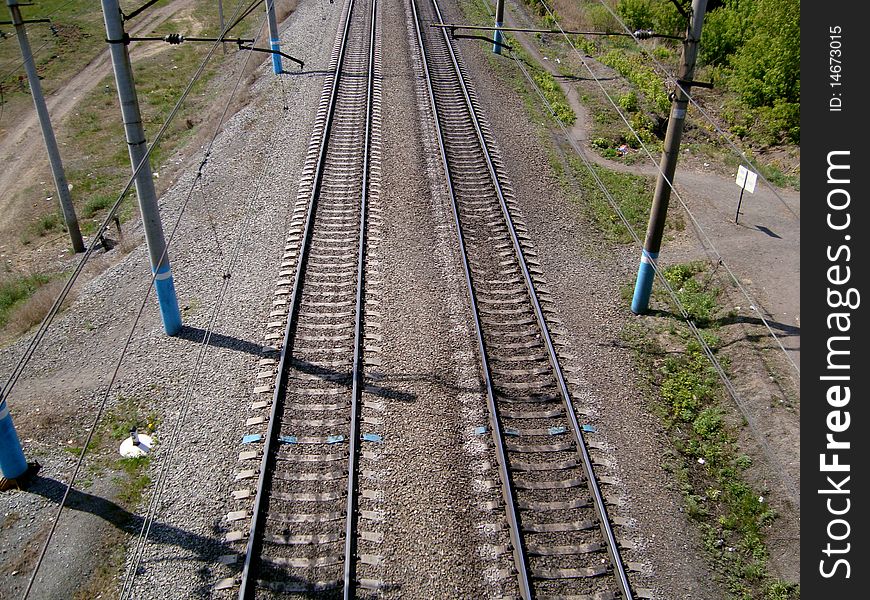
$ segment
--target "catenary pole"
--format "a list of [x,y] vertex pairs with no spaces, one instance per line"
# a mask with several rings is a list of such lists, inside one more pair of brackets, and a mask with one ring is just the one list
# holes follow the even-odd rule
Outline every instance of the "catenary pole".
[[134,172],[139,169],[134,180],[147,243],[152,271],[155,275],[154,283],[158,298],[164,329],[168,335],[175,335],[181,329],[181,318],[175,291],[158,205],[151,167],[147,155],[147,146],[132,74],[132,69],[118,0],[101,0],[115,78],[118,91],[130,158]]
[[6,0],[16,32],[31,93],[41,128],[62,213],[74,252],[84,252],[85,248],[72,201],[68,184],[64,171],[59,151],[45,102],[26,31],[25,25],[20,12],[18,0]]
[[275,11],[274,0],[266,0],[266,6],[267,18],[270,35],[270,46],[272,50],[272,58],[273,70],[275,74],[281,74],[283,71],[281,57],[278,53],[280,50],[280,41],[278,31],[278,26]]
[[[223,11],[223,0],[218,0],[218,13],[219,19],[220,31],[223,36],[224,33],[225,23]],[[225,43],[222,43],[223,54],[226,54],[226,47]]]
[[706,10],[707,0],[693,0],[691,17],[683,47],[681,63],[678,78],[679,85],[673,94],[670,114],[653,202],[631,307],[633,314],[644,314],[648,309],[650,296],[655,275],[655,265],[658,259],[667,212],[678,156],[683,127],[689,100],[688,91],[692,83],[704,15]]
[[23,452],[20,441],[14,426],[5,397],[0,392],[0,471],[3,477],[12,480],[19,478],[27,472],[28,465]]
[[503,39],[503,33],[499,28],[503,27],[505,4],[504,0],[497,0],[495,19],[495,26],[496,28],[494,32],[493,45],[493,52],[497,54],[501,54]]

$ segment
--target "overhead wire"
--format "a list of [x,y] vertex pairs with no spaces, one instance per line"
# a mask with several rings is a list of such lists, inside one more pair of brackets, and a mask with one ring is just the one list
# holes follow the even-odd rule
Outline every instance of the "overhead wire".
[[[691,316],[664,275],[661,266],[653,262],[652,264],[655,274],[675,305],[719,377],[729,395],[746,421],[754,438],[772,465],[780,466],[780,462],[761,433],[754,418],[703,335],[698,329]],[[579,156],[637,246],[643,248],[643,243],[610,191],[598,174],[582,149],[576,142],[550,102],[520,59],[512,52],[512,58],[562,131],[575,152]],[[799,508],[800,502],[799,493],[794,481],[784,468],[778,468],[776,472],[782,483],[790,493],[790,500]],[[484,3],[488,10],[490,4]]]
[[720,253],[675,186],[667,177],[645,143],[620,108],[618,104],[608,92],[568,35],[563,30],[554,13],[545,0],[539,0],[540,4],[545,8],[555,25],[562,33],[567,42],[608,100],[613,108],[632,134],[651,162],[656,168],[662,179],[672,191],[675,197],[691,221],[695,229],[702,237],[705,244],[716,259],[717,264],[723,267],[730,277],[735,286],[743,295],[749,304],[748,308],[755,313],[783,354],[786,360],[799,376],[800,368],[786,349],[761,309],[759,304],[752,296],[727,264],[724,257]]
[[780,195],[775,187],[765,177],[757,165],[747,157],[743,151],[735,144],[731,138],[707,112],[700,105],[691,94],[690,89],[685,88],[655,56],[644,48],[639,39],[605,0],[599,0],[602,5],[609,11],[612,16],[632,38],[641,50],[656,66],[661,74],[684,93],[689,101],[711,125],[720,136],[742,160],[744,164],[752,168],[773,194],[786,209],[795,219],[799,220],[799,216]]
[[[229,286],[234,267],[241,253],[244,238],[251,222],[251,208],[254,202],[260,195],[260,190],[266,179],[269,162],[265,160],[262,175],[256,179],[257,184],[245,210],[245,217],[239,229],[234,248],[222,277],[223,281],[194,365],[192,377],[188,379],[181,406],[181,410],[170,439],[154,491],[133,552],[133,557],[127,570],[121,597],[124,598],[133,593],[133,588],[140,564],[143,559],[146,545],[168,479],[168,475],[175,459],[177,444],[181,437],[190,401],[209,347],[214,327],[220,314]],[[230,105],[228,101],[226,107],[219,121],[205,154],[208,158]],[[248,53],[230,97],[231,99],[238,89],[245,72],[245,67],[251,55]],[[265,24],[265,16],[260,26],[260,32]],[[201,181],[201,169],[196,178]],[[200,167],[205,166],[205,158]]]
[[[220,42],[215,42],[195,72],[141,160],[95,234],[94,238],[41,323],[2,391],[2,397],[7,398],[43,338],[48,327],[58,312],[88,260],[98,245],[102,233],[106,231],[125,196],[129,191],[142,168],[150,159],[151,154],[162,138],[195,84],[200,78]],[[109,395],[119,372],[155,280],[157,273],[152,273],[148,288],[145,293],[135,319],[115,367],[111,380],[99,405],[71,478],[68,483],[41,551],[24,592],[23,599],[28,597],[57,528],[64,507],[73,485],[80,471],[89,446],[109,399]],[[174,237],[187,204],[190,199],[193,187],[191,186],[165,245],[161,261],[163,260]]]
[[[13,62],[17,62],[17,65],[12,69],[1,76],[0,77],[0,82],[24,65],[25,61],[23,60],[18,61],[14,60],[8,62],[3,65],[0,65],[0,71]],[[44,18],[50,19],[51,17],[60,12],[76,0],[68,0],[66,3],[58,7],[53,11],[46,15]],[[32,53],[35,59],[36,54],[52,41],[50,37]],[[16,35],[9,35],[1,39],[0,41],[4,41],[12,38]]]

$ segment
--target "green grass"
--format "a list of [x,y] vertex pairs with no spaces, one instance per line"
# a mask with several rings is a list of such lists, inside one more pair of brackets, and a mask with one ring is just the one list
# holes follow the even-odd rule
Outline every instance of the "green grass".
[[129,436],[131,429],[136,428],[139,433],[151,435],[159,424],[159,417],[155,412],[149,409],[145,400],[135,397],[122,396],[118,398],[117,404],[106,414],[105,425],[106,432],[114,440],[122,440]]
[[[618,206],[632,230],[643,240],[649,216],[654,188],[654,178],[613,171],[597,165],[591,165],[591,170],[574,153],[566,158],[579,189],[583,190],[580,200],[587,216],[607,240],[624,244],[633,242],[633,238],[622,219],[612,206],[611,199]],[[599,180],[609,192],[609,197],[600,187]],[[677,217],[670,218],[672,224]]]
[[64,229],[62,217],[56,212],[51,212],[41,216],[27,226],[22,236],[22,242],[26,244],[31,242],[34,237],[43,237],[57,231]]
[[[676,315],[667,326],[651,330],[640,324],[624,332],[624,339],[633,345],[657,393],[656,407],[671,439],[672,450],[662,468],[673,476],[684,497],[686,514],[697,523],[706,550],[731,598],[751,600],[796,600],[800,594],[798,585],[781,581],[770,574],[768,564],[769,555],[765,543],[766,531],[776,519],[776,513],[764,498],[766,491],[753,488],[744,473],[752,464],[751,458],[740,452],[737,442],[738,428],[727,417],[724,390],[717,373],[701,345]],[[666,268],[665,276],[692,319],[696,322],[707,345],[717,354],[720,344],[716,315],[723,311],[716,303],[718,289],[712,282],[712,275],[702,261]],[[671,299],[660,293],[655,297],[669,303]],[[676,306],[671,304],[671,314],[680,314]],[[727,371],[728,363],[720,357],[719,362]]]
[[611,67],[632,84],[636,90],[643,94],[649,104],[660,113],[665,114],[669,112],[671,103],[666,89],[660,75],[647,65],[639,53],[629,53],[622,50],[612,50],[599,57],[600,62]]
[[52,276],[44,274],[34,274],[30,275],[20,275],[7,277],[0,281],[0,328],[7,324],[10,314],[15,308],[23,303],[34,294],[38,288],[52,280]]
[[[24,20],[51,17],[51,23],[34,23],[25,25],[43,90],[47,96],[57,89],[65,78],[80,71],[105,44],[105,26],[99,4],[89,0],[40,0],[36,5],[20,7]],[[29,102],[30,91],[25,78],[21,86],[19,76],[24,74],[23,67],[14,68],[21,63],[20,50],[12,27],[3,25],[4,29],[11,37],[0,44],[0,76],[6,75],[1,83],[6,101],[20,100]],[[10,16],[5,6],[2,11],[5,21]],[[52,33],[52,24],[57,34]]]
[[124,474],[115,479],[118,489],[118,499],[124,506],[134,507],[140,502],[144,492],[151,483],[151,479],[147,472],[150,464],[150,456],[141,456],[143,457],[125,458],[116,461],[115,466],[116,470]]
[[[73,185],[72,196],[83,234],[92,235],[128,180],[131,170],[113,75],[108,74],[92,91],[84,96],[66,121],[53,124],[63,151],[64,166],[69,182]],[[105,48],[105,28],[100,4],[85,0],[43,0],[38,5],[22,7],[25,18],[36,18],[50,15],[58,35],[53,35],[47,24],[30,24],[27,29],[46,96],[58,89]],[[156,55],[134,61],[133,69],[146,137],[150,144],[178,100],[182,91],[208,51],[211,44],[188,42],[177,46],[168,46]],[[235,49],[225,54],[217,51],[171,126],[150,156],[152,169],[159,172],[164,161],[189,140],[216,97],[205,92],[215,74],[234,57]],[[0,44],[0,76],[11,73],[1,82],[7,117],[13,107],[33,109],[25,79],[18,85],[24,69],[14,67],[21,61],[18,44],[11,38]],[[140,35],[176,32],[191,35],[191,28],[203,27],[193,33],[202,36],[215,35],[218,27],[217,6],[207,0],[196,0],[192,10],[170,17],[154,32],[144,32]],[[29,243],[39,237],[61,231],[64,225],[58,215],[47,213],[38,217],[21,232],[22,243]],[[118,216],[122,222],[135,216],[135,194],[127,193]],[[258,14],[250,16],[233,31],[235,35],[248,35],[260,18]],[[121,8],[128,11],[142,3],[124,1]],[[158,194],[165,187],[164,180],[157,180]],[[138,42],[153,45],[159,42]],[[0,127],[9,127],[5,121]]]
[[[664,272],[665,279],[674,291],[677,298],[691,320],[701,327],[708,327],[711,323],[717,308],[717,299],[720,291],[706,271],[706,264],[702,260],[689,263],[677,265],[666,268]],[[665,290],[661,289],[658,293],[660,297],[664,296]]]

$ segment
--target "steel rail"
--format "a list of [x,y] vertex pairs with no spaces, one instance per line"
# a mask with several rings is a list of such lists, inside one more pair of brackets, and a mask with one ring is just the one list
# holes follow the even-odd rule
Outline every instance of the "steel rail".
[[431,107],[433,111],[438,144],[454,216],[461,254],[463,268],[478,344],[487,397],[487,402],[502,488],[502,494],[506,504],[506,510],[520,595],[525,600],[531,600],[533,597],[526,553],[520,526],[520,522],[509,473],[502,430],[496,402],[492,376],[476,298],[474,294],[474,284],[459,216],[459,209],[444,142],[444,135],[438,115],[439,115],[421,31],[417,0],[412,0],[414,21]]
[[327,115],[319,147],[311,200],[306,218],[293,286],[288,314],[276,377],[268,429],[265,440],[261,462],[245,560],[240,583],[238,600],[247,600],[251,597],[256,586],[255,582],[250,581],[252,564],[254,560],[258,534],[264,520],[265,489],[273,447],[276,443],[276,435],[280,428],[277,422],[279,407],[283,404],[282,399],[286,391],[288,368],[292,354],[291,340],[302,292],[302,281],[305,269],[305,264],[313,233],[314,215],[320,194],[329,139],[332,127],[348,36],[354,4],[354,0],[348,0],[348,8],[343,29],[339,55],[336,62],[336,67],[331,89]]
[[357,511],[358,500],[357,475],[360,430],[359,421],[359,408],[361,401],[363,370],[362,358],[363,328],[365,252],[366,246],[366,223],[368,194],[374,87],[374,61],[375,57],[377,0],[372,0],[370,18],[370,33],[366,103],[365,130],[363,142],[364,152],[362,170],[357,278],[355,323],[350,425],[345,543],[344,586],[344,600],[351,600],[355,593],[355,567]]
[[[592,462],[555,349],[519,239],[484,135],[448,33],[447,29],[441,28],[442,32],[471,118],[490,174],[524,279],[547,351],[548,357],[559,387],[566,413],[585,469],[588,475],[588,487],[594,499],[594,504],[599,515],[600,527],[607,541],[607,549],[623,595],[628,600],[633,598],[630,586],[600,488],[596,479]],[[441,25],[445,25],[437,0],[431,0]]]

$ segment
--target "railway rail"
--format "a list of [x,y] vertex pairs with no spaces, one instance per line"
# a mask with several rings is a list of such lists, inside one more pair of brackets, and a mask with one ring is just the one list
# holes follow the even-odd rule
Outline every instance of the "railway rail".
[[510,206],[513,201],[493,147],[492,140],[469,85],[459,56],[446,29],[426,26],[445,24],[437,0],[412,0],[418,42],[445,175],[455,219],[468,295],[471,303],[490,418],[489,428],[497,458],[510,543],[517,584],[521,598],[578,598],[602,600],[633,597],[614,531],[535,285],[523,229],[515,225]]
[[366,282],[371,202],[376,201],[379,155],[380,54],[376,0],[347,0],[311,142],[276,288],[264,357],[260,361],[261,398],[252,404],[254,414],[246,423],[254,432],[245,437],[241,460],[259,461],[259,465],[239,474],[239,480],[257,481],[255,489],[241,489],[233,494],[238,501],[253,503],[253,509],[228,514],[229,520],[249,521],[249,527],[231,532],[227,541],[246,541],[241,576],[217,587],[238,587],[238,598],[308,597],[314,591],[327,597],[355,598],[360,590],[381,588],[380,580],[365,577],[365,569],[381,562],[375,546],[380,536],[360,522],[381,520],[376,494],[369,494],[360,482],[361,463],[376,458],[375,451],[362,449],[363,444],[380,442],[377,416],[366,414],[363,406],[366,321]]
[[[222,589],[238,586],[238,598],[312,597],[356,598],[390,588],[377,571],[383,561],[377,524],[383,521],[382,494],[360,482],[378,459],[378,401],[365,402],[366,339],[378,336],[367,331],[367,275],[375,262],[368,240],[379,219],[371,203],[377,203],[380,123],[378,0],[347,0],[286,244],[260,375],[261,380],[240,459],[257,465],[238,475],[257,486],[235,492],[236,499],[254,508],[228,514],[229,521],[250,522],[227,535],[227,541],[246,543],[241,576],[217,584]],[[506,559],[519,596],[525,599],[609,600],[634,598],[608,512],[536,287],[537,267],[524,228],[513,219],[514,199],[456,49],[446,29],[426,26],[444,23],[436,0],[410,0],[422,69],[449,196],[475,330],[489,418],[488,429],[498,469],[501,500],[490,508],[504,511],[508,542],[495,551]]]

